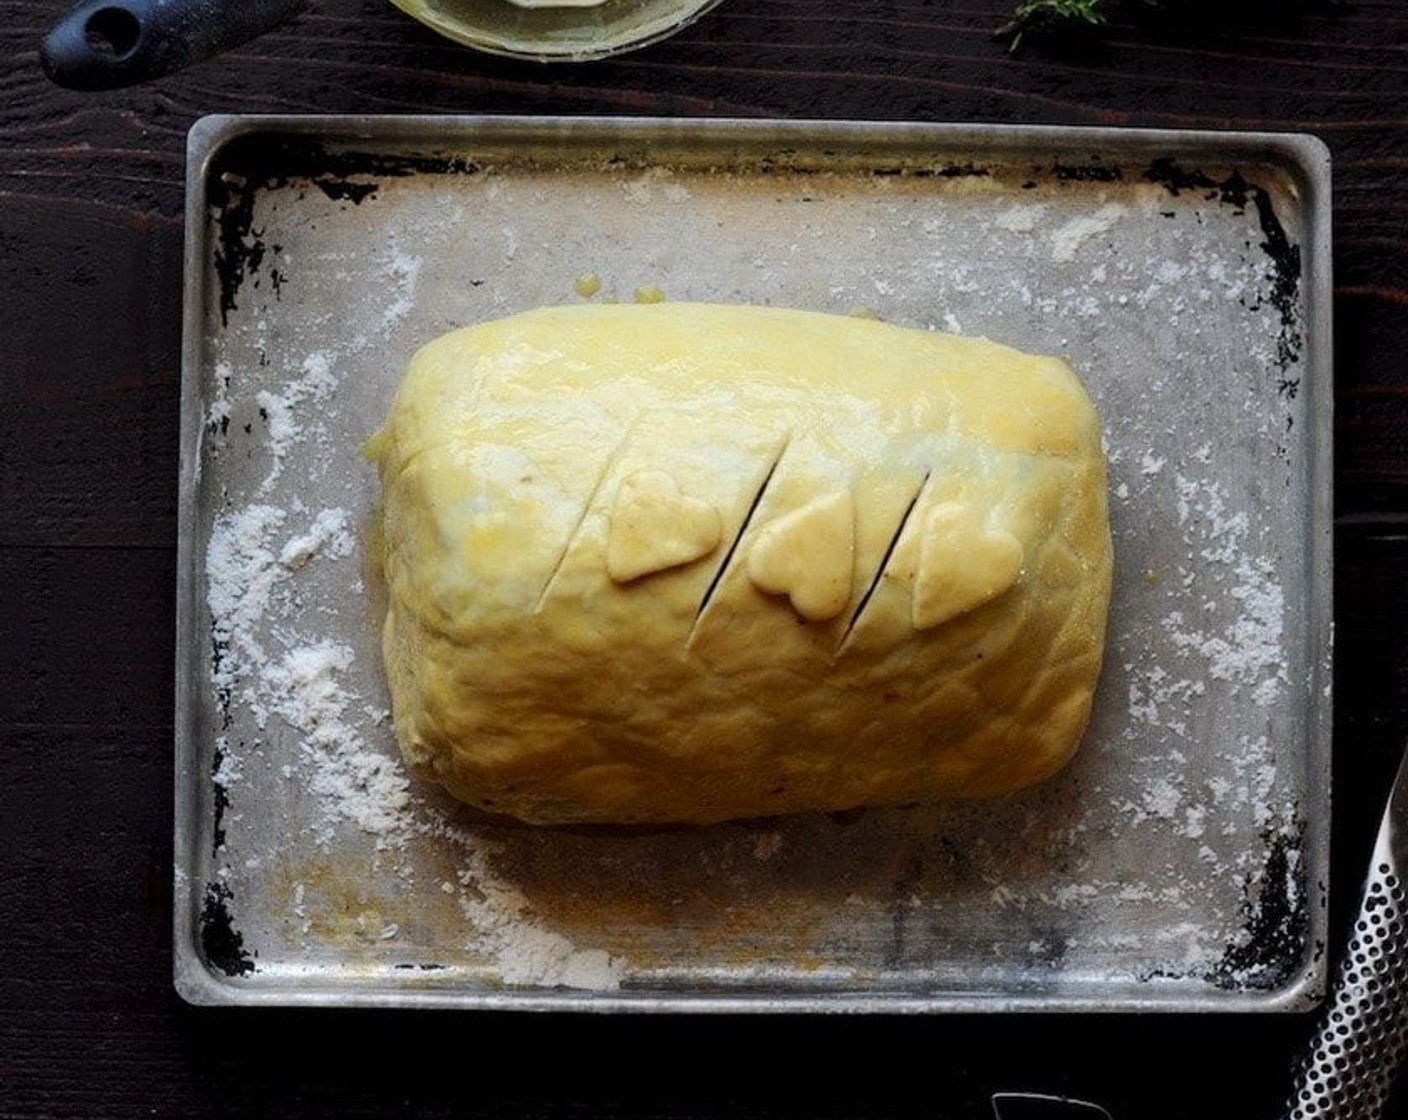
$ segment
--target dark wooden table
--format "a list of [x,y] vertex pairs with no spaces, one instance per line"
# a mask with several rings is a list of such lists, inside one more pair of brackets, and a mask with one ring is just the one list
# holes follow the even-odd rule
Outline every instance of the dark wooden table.
[[1408,6],[1389,0],[1289,12],[1274,3],[1208,4],[1173,18],[1127,6],[1093,44],[1029,44],[1015,58],[990,38],[1007,0],[733,0],[673,40],[611,63],[547,68],[498,60],[449,46],[380,0],[324,0],[313,14],[217,61],[133,91],[84,95],[55,88],[40,73],[36,42],[66,0],[0,0],[0,840],[0,1117],[499,1115],[601,1117],[984,1116],[992,1089],[1025,1088],[1092,1096],[1124,1118],[1280,1116],[1292,1060],[1311,1024],[1305,1015],[868,1018],[568,1018],[483,1014],[191,1010],[171,990],[172,700],[184,133],[205,112],[532,112],[912,119],[1312,131],[1334,156],[1336,371],[1336,748],[1332,957],[1338,958],[1393,765],[1408,730],[1408,40]]

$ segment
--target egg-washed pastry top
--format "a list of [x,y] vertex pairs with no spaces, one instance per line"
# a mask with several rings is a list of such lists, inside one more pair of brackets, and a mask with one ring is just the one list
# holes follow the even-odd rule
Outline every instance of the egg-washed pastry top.
[[1071,758],[1086,725],[1102,654],[1112,563],[1098,417],[1068,365],[990,342],[843,316],[746,306],[667,303],[550,307],[448,333],[414,355],[385,423],[368,444],[383,484],[384,571],[390,596],[383,643],[397,738],[410,766],[474,807],[532,822],[690,822],[1000,794],[1049,776]]

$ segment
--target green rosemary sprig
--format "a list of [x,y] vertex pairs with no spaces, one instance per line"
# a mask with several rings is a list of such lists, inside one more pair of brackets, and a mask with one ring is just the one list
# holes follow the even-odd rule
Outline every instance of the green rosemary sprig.
[[[1019,0],[1009,21],[994,32],[994,37],[1009,40],[1011,50],[1015,51],[1026,33],[1059,36],[1092,31],[1107,22],[1107,14],[1117,8],[1138,10],[1164,16],[1184,15],[1191,18],[1218,11],[1219,0]],[[1349,6],[1349,0],[1242,0],[1231,9],[1239,26],[1263,25],[1268,18],[1286,21],[1307,13],[1331,14],[1342,11]]]
[[1023,0],[1016,7],[1012,19],[995,32],[996,37],[1010,40],[1010,50],[1016,51],[1023,35],[1029,31],[1047,31],[1067,29],[1081,24],[1098,25],[1105,23],[1104,0]]

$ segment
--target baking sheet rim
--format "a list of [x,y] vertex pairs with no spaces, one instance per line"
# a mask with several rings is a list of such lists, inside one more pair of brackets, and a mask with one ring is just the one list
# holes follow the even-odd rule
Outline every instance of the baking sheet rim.
[[[617,1012],[883,1012],[1106,1011],[1207,1012],[1304,1010],[1318,1003],[1326,983],[1328,923],[1331,724],[1332,586],[1332,356],[1329,150],[1309,134],[1035,125],[999,125],[897,121],[852,121],[560,116],[216,114],[198,119],[188,134],[187,148],[176,634],[173,919],[175,988],[186,1001],[199,1005],[426,1007]],[[198,663],[195,521],[199,472],[208,266],[207,180],[211,161],[226,144],[262,130],[343,144],[405,142],[407,146],[550,136],[605,144],[665,138],[697,145],[744,142],[777,150],[845,144],[861,150],[981,147],[995,155],[1107,154],[1272,162],[1294,179],[1306,218],[1300,249],[1307,344],[1302,383],[1310,426],[1305,473],[1309,495],[1308,572],[1305,790],[1319,799],[1305,808],[1305,882],[1314,891],[1302,967],[1278,989],[1168,996],[1097,998],[1079,994],[951,992],[897,995],[839,992],[757,996],[693,993],[580,993],[552,990],[477,990],[402,986],[378,988],[320,983],[291,988],[264,987],[219,973],[202,953],[193,846],[203,843],[204,808],[214,799],[197,732],[194,664]]]

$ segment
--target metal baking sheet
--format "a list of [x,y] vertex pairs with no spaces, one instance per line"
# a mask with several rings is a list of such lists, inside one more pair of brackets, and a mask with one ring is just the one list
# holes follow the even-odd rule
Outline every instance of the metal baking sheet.
[[[1312,137],[895,124],[477,118],[221,118],[200,121],[190,138],[179,596],[175,918],[176,986],[192,1002],[602,1009],[956,1011],[1067,1009],[1245,1011],[1304,1009],[1323,989],[1329,807],[1331,402],[1327,151]],[[635,298],[641,288],[667,297],[872,313],[902,323],[981,335],[1070,359],[1102,410],[1118,571],[1097,711],[1078,759],[1055,780],[1000,800],[664,830],[541,830],[479,821],[403,771],[393,741],[376,642],[383,595],[361,559],[377,484],[358,447],[378,423],[409,354],[443,330],[548,303]]]

